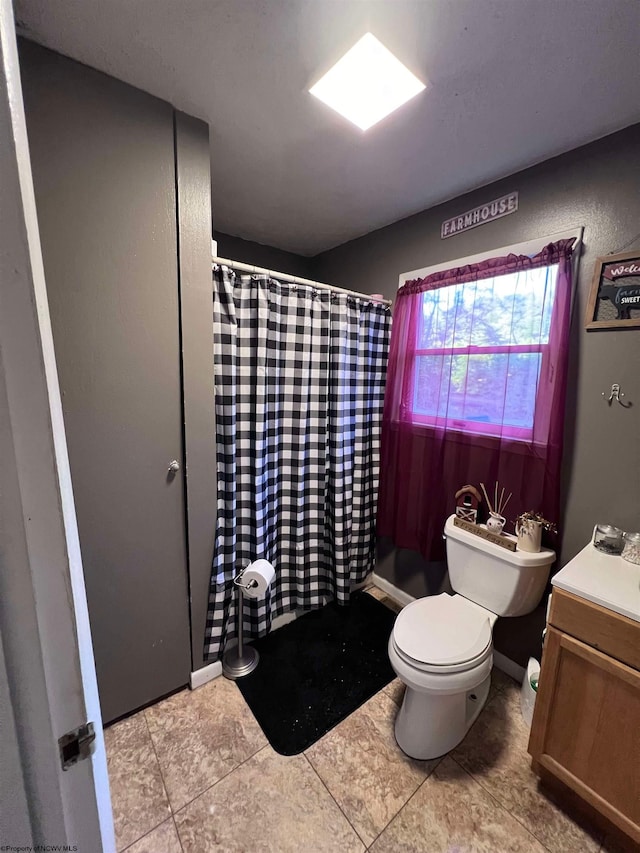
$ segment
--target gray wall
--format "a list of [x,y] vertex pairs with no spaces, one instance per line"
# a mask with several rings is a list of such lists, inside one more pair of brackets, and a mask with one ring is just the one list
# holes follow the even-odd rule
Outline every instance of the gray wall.
[[234,260],[301,277],[314,279],[315,264],[313,259],[219,232],[215,232],[213,236],[218,242],[218,256]]
[[[640,515],[640,444],[638,440],[640,403],[640,331],[585,333],[582,319],[595,257],[621,248],[640,228],[640,124],[430,210],[421,213],[311,259],[217,232],[218,254],[236,260],[365,291],[394,295],[401,272],[582,225],[585,229],[585,242],[571,336],[570,386],[563,487],[564,502],[562,562],[570,558],[586,543],[595,520],[609,520],[626,528],[637,528]],[[192,648],[194,669],[201,663],[201,641],[210,559],[205,560],[213,532],[215,493],[195,471],[212,472],[212,447],[204,449],[212,421],[208,383],[212,376],[207,363],[210,343],[201,322],[194,334],[189,318],[210,316],[209,274],[204,272],[204,237],[197,228],[181,247],[181,283],[183,300],[183,353],[196,372],[185,383],[185,416],[187,436],[187,488],[190,505],[189,531],[191,556]],[[428,565],[415,553],[394,550],[388,542],[381,542],[378,572],[415,596],[448,588],[443,565]],[[177,121],[178,191],[184,190],[183,211],[193,205],[203,212],[208,200],[196,188],[208,171],[202,127],[188,140],[189,121]],[[520,190],[520,210],[514,215],[442,242],[438,235],[441,220],[514,189]],[[635,408],[607,407],[600,394],[615,381],[619,381]],[[181,187],[180,167],[194,159]],[[527,632],[520,624],[519,637]]]
[[[588,540],[595,521],[607,521],[633,531],[640,527],[640,330],[585,332],[584,313],[596,257],[619,250],[640,231],[640,124],[372,233],[314,258],[317,279],[394,297],[400,273],[584,225],[584,244],[572,323],[569,388],[563,473],[562,564],[575,555]],[[414,595],[437,591],[442,583],[441,566],[427,566],[418,555],[394,551],[383,541],[378,571],[392,582]],[[519,212],[444,241],[439,238],[441,221],[513,190],[520,191]],[[522,661],[531,646],[522,636],[536,637],[541,615],[517,621],[518,627],[498,624],[495,643],[502,652]],[[634,408],[608,407],[600,394],[618,381]],[[535,627],[529,631],[526,624],[536,618]],[[630,248],[640,249],[640,238]]]

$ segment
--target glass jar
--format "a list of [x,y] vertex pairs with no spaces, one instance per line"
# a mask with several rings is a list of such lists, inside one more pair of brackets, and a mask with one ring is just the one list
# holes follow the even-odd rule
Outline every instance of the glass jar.
[[615,526],[604,524],[597,524],[594,529],[593,540],[593,544],[599,550],[605,553],[613,555],[621,555],[623,548],[623,531]]
[[629,532],[624,534],[624,545],[622,553],[622,557],[629,562],[640,565],[640,532]]

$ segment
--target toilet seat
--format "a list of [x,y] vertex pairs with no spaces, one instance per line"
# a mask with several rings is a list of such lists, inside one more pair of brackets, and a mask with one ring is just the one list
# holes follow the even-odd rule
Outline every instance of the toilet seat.
[[488,613],[457,595],[453,596],[444,593],[437,596],[431,596],[416,600],[403,609],[396,620],[392,635],[392,640],[396,653],[408,664],[421,671],[442,674],[466,671],[481,665],[492,652],[492,626]]

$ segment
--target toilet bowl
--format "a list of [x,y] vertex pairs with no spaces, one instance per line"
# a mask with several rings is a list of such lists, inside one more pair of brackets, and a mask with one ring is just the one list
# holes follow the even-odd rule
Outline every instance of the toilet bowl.
[[537,554],[510,551],[455,526],[451,516],[445,526],[450,583],[457,594],[443,594],[421,598],[406,606],[397,617],[388,645],[389,659],[396,674],[406,686],[405,696],[395,724],[396,741],[405,754],[417,759],[428,759],[442,756],[460,743],[484,706],[489,693],[493,658],[492,630],[498,616],[524,615],[536,607],[543,593],[555,555],[553,551],[543,551]]

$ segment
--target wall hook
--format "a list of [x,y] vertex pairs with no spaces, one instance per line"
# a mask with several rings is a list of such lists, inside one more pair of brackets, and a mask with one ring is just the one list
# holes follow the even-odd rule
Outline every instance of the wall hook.
[[[621,390],[620,383],[613,383],[611,387],[609,396],[607,401],[610,406],[614,399],[621,405],[625,408],[630,408],[632,404],[630,403],[623,403],[622,398],[626,395]],[[605,397],[607,392],[602,392],[602,396]]]

